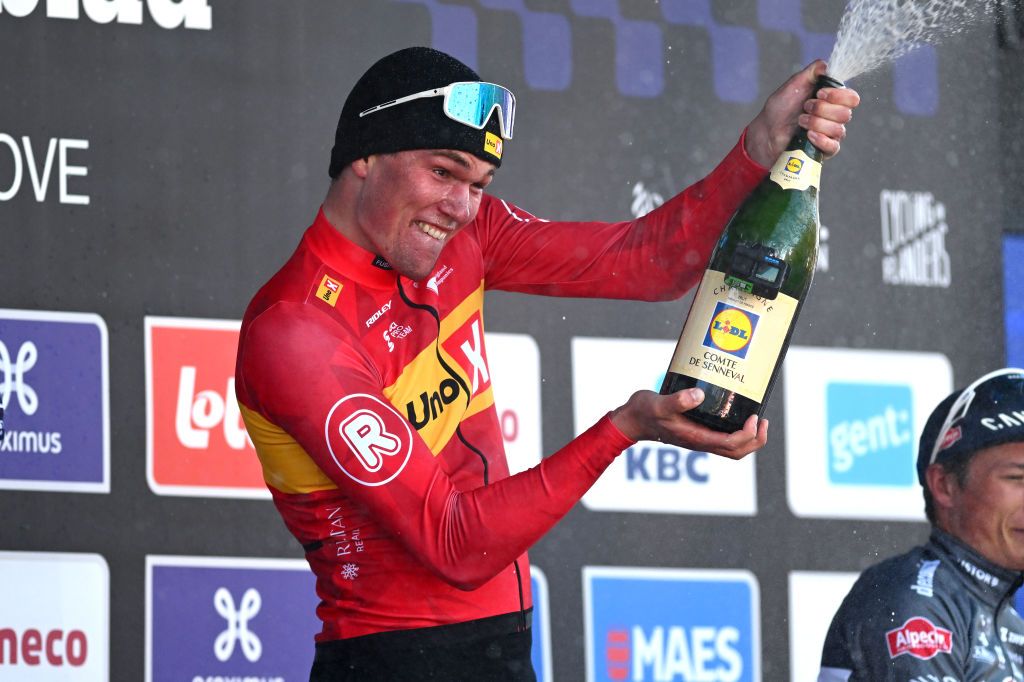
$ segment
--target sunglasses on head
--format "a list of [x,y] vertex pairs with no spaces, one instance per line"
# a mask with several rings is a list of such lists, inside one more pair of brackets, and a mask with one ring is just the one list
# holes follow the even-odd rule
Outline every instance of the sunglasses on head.
[[[990,380],[1009,375],[1024,375],[1024,369],[1016,368],[1003,368],[989,373],[977,379],[963,390],[950,407],[949,411],[939,430],[928,462],[929,466],[934,463],[945,439],[946,433],[956,422],[966,417],[970,407],[977,393],[978,388]],[[1024,386],[1024,382],[1017,390],[1018,394]]]
[[469,81],[452,83],[444,87],[427,90],[382,103],[361,112],[358,116],[363,117],[384,109],[417,99],[444,96],[443,111],[449,118],[475,129],[484,129],[493,111],[497,109],[501,136],[505,139],[512,139],[515,113],[515,98],[511,91],[504,87],[493,83]]

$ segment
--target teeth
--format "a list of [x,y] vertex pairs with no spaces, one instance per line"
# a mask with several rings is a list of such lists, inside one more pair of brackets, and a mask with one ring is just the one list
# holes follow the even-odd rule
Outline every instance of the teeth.
[[421,222],[417,222],[418,225],[423,232],[435,239],[440,241],[444,240],[446,233],[442,230],[431,225]]

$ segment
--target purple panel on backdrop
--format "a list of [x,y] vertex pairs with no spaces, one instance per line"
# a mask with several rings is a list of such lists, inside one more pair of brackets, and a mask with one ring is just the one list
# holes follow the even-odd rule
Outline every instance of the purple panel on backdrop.
[[938,65],[937,53],[934,47],[929,45],[922,45],[897,60],[893,66],[894,98],[897,109],[905,114],[927,117],[933,116],[938,112],[939,100]]
[[308,569],[153,565],[151,581],[151,621],[148,625],[152,636],[151,682],[177,682],[208,677],[229,679],[251,677],[289,682],[308,679],[314,648],[313,637],[321,630],[315,611],[318,601],[314,589],[314,579]]
[[59,482],[104,484],[105,458],[105,331],[99,318],[54,314],[52,319],[20,319],[0,313],[0,404],[4,404],[6,436],[0,444],[0,478],[12,481],[57,482],[54,489],[59,489]]

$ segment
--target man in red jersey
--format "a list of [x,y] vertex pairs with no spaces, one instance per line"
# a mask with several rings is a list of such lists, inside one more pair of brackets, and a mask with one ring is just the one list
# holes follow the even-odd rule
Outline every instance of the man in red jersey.
[[429,48],[407,48],[379,60],[354,85],[340,116],[330,167],[332,182],[320,210],[292,256],[255,296],[243,317],[236,376],[237,397],[276,506],[303,549],[316,578],[323,629],[317,637],[312,680],[534,680],[530,659],[530,586],[527,550],[574,505],[618,454],[637,440],[658,440],[737,459],[766,444],[767,421],[753,417],[735,434],[720,434],[696,425],[684,416],[703,399],[698,389],[665,396],[641,390],[535,468],[510,477],[489,379],[481,318],[485,288],[551,295],[653,300],[677,299],[695,284],[727,219],[786,145],[799,123],[811,131],[811,140],[829,155],[836,153],[858,98],[853,90],[812,90],[825,65],[818,61],[794,76],[770,98],[725,160],[708,176],[639,220],[619,223],[545,221],[486,193],[514,129],[515,99],[506,88],[484,81],[460,61]]

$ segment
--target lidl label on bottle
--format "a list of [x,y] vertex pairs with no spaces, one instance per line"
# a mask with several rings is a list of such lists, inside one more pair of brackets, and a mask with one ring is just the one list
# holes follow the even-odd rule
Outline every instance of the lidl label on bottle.
[[728,285],[724,273],[708,269],[699,287],[684,329],[669,367],[670,371],[708,382],[738,393],[757,402],[762,402],[772,373],[795,315],[798,301],[794,298],[780,293],[776,299],[770,300]]
[[784,189],[805,190],[811,187],[819,188],[821,169],[821,164],[813,159],[801,150],[793,150],[782,153],[771,170],[770,175],[771,180],[775,182]]

